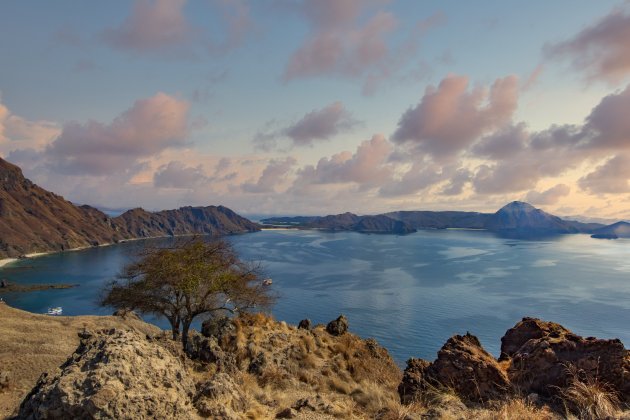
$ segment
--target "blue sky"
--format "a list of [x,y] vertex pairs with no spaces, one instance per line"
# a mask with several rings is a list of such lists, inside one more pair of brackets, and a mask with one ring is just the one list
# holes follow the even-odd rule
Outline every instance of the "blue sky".
[[21,166],[34,181],[77,202],[112,208],[144,207],[158,209],[189,205],[223,204],[245,213],[323,214],[344,211],[370,213],[400,209],[455,209],[494,210],[509,200],[522,199],[559,214],[630,218],[630,138],[625,138],[625,114],[630,102],[630,91],[626,91],[630,69],[630,12],[628,4],[620,1],[486,2],[437,1],[337,0],[304,1],[294,0],[154,0],[83,2],[63,1],[3,2],[0,6],[0,155]]

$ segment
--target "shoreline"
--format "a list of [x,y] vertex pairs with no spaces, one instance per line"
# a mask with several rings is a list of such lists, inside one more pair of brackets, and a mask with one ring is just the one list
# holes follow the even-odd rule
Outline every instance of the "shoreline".
[[144,240],[166,238],[172,238],[194,236],[200,235],[201,236],[208,236],[195,233],[191,234],[165,235],[122,239],[117,242],[100,244],[95,246],[93,245],[88,245],[80,247],[64,250],[57,251],[37,252],[26,254],[23,255],[27,258],[8,258],[0,259],[0,270],[6,266],[15,262],[23,260],[48,255],[60,253],[80,251],[92,248],[97,248],[121,244],[129,242]]

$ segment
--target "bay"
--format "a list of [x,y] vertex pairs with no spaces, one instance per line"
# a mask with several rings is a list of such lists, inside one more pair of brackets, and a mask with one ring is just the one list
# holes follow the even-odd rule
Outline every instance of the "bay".
[[[485,348],[497,356],[500,350],[500,337],[523,316],[532,316],[560,323],[580,335],[620,339],[628,345],[630,340],[630,240],[603,241],[593,239],[586,235],[564,235],[538,240],[507,239],[482,231],[445,230],[423,231],[404,236],[293,230],[265,230],[261,232],[228,237],[243,259],[261,262],[280,297],[272,312],[276,319],[295,324],[307,317],[315,323],[326,323],[342,313],[348,317],[351,331],[363,337],[373,337],[386,347],[401,366],[408,357],[420,357],[432,360],[443,343],[452,335],[470,332],[478,336]],[[98,306],[97,301],[102,286],[115,277],[145,244],[158,244],[165,240],[146,240],[22,260],[0,269],[0,277],[20,284],[51,283],[79,284],[77,288],[6,294],[4,298],[10,305],[33,312],[44,313],[50,306],[63,306],[65,315],[108,314],[112,311]],[[164,321],[150,319],[164,328]]]

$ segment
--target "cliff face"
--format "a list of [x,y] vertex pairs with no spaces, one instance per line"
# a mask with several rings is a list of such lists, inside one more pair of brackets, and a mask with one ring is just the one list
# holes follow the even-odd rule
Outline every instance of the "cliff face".
[[98,210],[89,206],[77,206],[59,196],[36,185],[24,177],[20,168],[0,158],[0,258],[17,256],[33,252],[61,251],[74,248],[116,242],[125,239],[198,233],[211,235],[257,231],[258,225],[221,206],[197,207],[186,207],[176,210],[170,210],[153,213],[140,209],[133,209],[116,218],[111,218]]

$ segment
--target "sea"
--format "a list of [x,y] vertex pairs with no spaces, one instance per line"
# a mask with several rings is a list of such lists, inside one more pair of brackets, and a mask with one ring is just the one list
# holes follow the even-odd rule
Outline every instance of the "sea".
[[[469,332],[477,336],[485,348],[497,357],[500,352],[500,338],[523,317],[535,317],[559,323],[580,335],[621,339],[628,347],[630,339],[630,239],[598,240],[579,234],[525,240],[502,237],[487,231],[453,230],[426,230],[404,236],[309,230],[265,230],[258,232],[228,237],[243,260],[261,263],[279,298],[270,311],[275,318],[295,325],[304,318],[323,325],[343,313],[348,318],[350,331],[364,338],[372,337],[389,350],[401,367],[411,356],[431,360],[450,336]],[[97,303],[104,285],[116,278],[121,269],[135,258],[143,247],[159,245],[165,240],[154,239],[49,255],[17,261],[0,269],[0,277],[19,284],[66,283],[79,285],[70,289],[2,294],[8,304],[34,313],[44,313],[50,307],[62,306],[64,315],[111,314],[111,309],[99,307]],[[152,322],[166,328],[164,320],[149,318]]]

